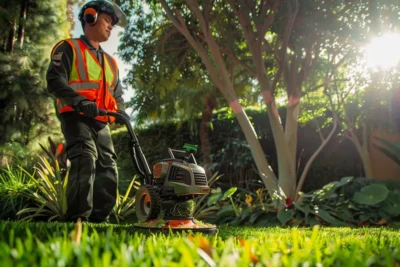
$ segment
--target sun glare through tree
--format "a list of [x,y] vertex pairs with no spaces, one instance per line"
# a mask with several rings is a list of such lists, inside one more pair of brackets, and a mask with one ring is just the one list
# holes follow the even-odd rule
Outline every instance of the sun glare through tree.
[[366,46],[365,50],[367,67],[372,68],[389,69],[395,67],[399,63],[400,55],[400,34],[390,33],[385,34],[375,38]]

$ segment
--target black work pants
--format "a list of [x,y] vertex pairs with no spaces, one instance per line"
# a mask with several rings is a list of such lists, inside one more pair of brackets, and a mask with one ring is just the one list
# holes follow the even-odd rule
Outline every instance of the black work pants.
[[98,122],[90,118],[72,113],[61,113],[62,130],[65,138],[67,155],[71,165],[67,185],[67,221],[75,221],[79,217],[83,220],[98,222],[105,221],[111,212],[116,202],[118,178],[116,162],[116,156],[112,141],[109,127],[107,124]]

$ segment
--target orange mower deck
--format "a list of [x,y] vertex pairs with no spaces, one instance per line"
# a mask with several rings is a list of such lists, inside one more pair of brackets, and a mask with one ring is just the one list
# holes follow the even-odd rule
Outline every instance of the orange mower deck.
[[147,222],[141,223],[136,223],[134,226],[137,228],[159,231],[169,232],[170,230],[174,232],[179,231],[179,232],[184,231],[200,232],[214,234],[217,229],[215,225],[203,223],[201,222],[197,222],[191,218],[185,219],[157,219],[151,220]]

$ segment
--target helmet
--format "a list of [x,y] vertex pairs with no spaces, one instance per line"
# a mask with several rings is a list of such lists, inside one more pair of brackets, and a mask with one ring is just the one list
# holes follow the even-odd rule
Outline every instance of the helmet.
[[113,26],[117,24],[120,26],[127,26],[127,19],[125,13],[121,10],[119,6],[112,2],[107,0],[93,0],[86,3],[81,9],[79,13],[79,20],[83,23],[81,24],[87,23],[90,25],[96,24],[98,15],[100,13],[105,13],[111,17]]

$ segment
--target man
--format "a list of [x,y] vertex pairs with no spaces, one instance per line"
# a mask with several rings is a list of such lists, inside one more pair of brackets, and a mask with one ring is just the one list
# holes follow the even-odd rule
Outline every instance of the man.
[[[80,38],[63,40],[54,47],[51,56],[51,62],[47,74],[48,91],[57,98],[57,109],[60,115],[61,127],[66,143],[66,150],[68,158],[71,164],[67,187],[67,221],[76,221],[79,217],[83,221],[101,222],[106,221],[115,204],[118,179],[116,161],[116,156],[111,138],[109,124],[114,122],[115,118],[107,116],[99,116],[99,109],[117,112],[129,117],[125,112],[121,86],[119,81],[118,68],[115,60],[101,49],[100,43],[108,40],[114,26],[123,19],[123,12],[114,4],[105,0],[89,1],[83,6],[79,14],[84,33]],[[117,118],[116,123],[124,123]]]

